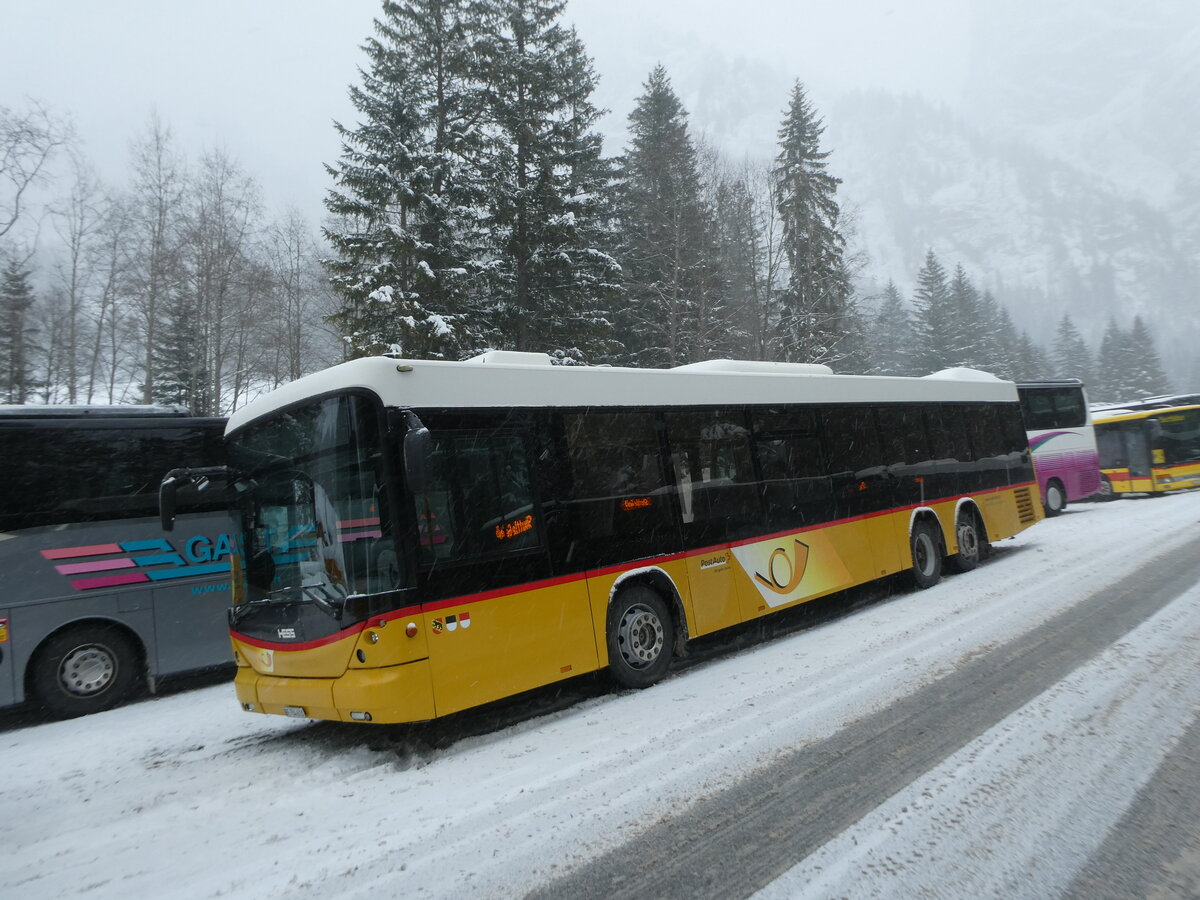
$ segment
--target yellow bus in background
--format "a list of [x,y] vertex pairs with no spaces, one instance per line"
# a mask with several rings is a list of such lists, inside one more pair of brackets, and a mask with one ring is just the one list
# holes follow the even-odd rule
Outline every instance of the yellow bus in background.
[[1140,493],[1158,496],[1166,492],[1200,487],[1200,405],[1192,403],[1172,406],[1170,401],[1156,403],[1148,401],[1125,408],[1108,408],[1094,413],[1094,423],[1103,483],[1098,498],[1109,499],[1125,494]]
[[225,435],[241,527],[234,556],[231,625],[238,698],[246,711],[342,721],[409,722],[430,719],[606,667],[621,687],[645,687],[660,679],[689,640],[879,578],[906,572],[923,588],[940,580],[944,560],[959,571],[976,567],[992,542],[1017,534],[1043,515],[1015,385],[981,373],[958,369],[919,379],[835,375],[824,366],[715,360],[664,370],[553,366],[546,355],[493,351],[465,362],[364,358],[300,379],[234,413]]

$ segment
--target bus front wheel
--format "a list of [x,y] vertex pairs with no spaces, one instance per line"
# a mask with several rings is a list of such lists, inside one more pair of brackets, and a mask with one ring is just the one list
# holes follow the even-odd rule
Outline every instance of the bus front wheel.
[[129,693],[137,678],[136,668],[138,656],[134,642],[122,631],[107,625],[78,625],[53,635],[38,651],[32,663],[30,691],[42,708],[57,718],[70,718],[108,709],[120,703]]
[[1044,506],[1046,517],[1058,516],[1066,507],[1067,503],[1064,489],[1061,483],[1056,480],[1051,480],[1046,485]]
[[609,667],[615,681],[624,688],[641,688],[648,687],[661,679],[669,667],[675,638],[673,621],[666,603],[659,593],[645,585],[634,585],[620,591],[612,603],[608,620],[608,635]]
[[935,532],[934,526],[926,519],[914,524],[910,537],[910,544],[913,562],[911,571],[917,587],[923,589],[931,587],[940,580],[942,568],[942,557],[939,537]]

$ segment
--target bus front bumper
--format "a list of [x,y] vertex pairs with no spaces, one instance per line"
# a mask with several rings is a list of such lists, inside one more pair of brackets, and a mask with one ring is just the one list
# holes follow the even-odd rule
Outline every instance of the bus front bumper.
[[246,711],[302,718],[349,722],[399,723],[425,721],[435,716],[432,682],[428,660],[377,669],[349,669],[337,678],[304,678],[263,675],[246,666],[239,667],[235,679],[235,689],[238,700]]

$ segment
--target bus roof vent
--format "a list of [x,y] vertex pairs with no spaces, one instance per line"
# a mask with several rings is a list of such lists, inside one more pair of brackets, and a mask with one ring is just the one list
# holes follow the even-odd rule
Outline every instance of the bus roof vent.
[[546,354],[541,353],[495,350],[490,350],[466,360],[467,363],[480,364],[494,364],[528,366],[542,366],[547,367],[552,365],[550,357]]
[[999,382],[1003,380],[992,374],[984,371],[966,367],[951,367],[921,377],[926,379],[972,381],[983,382]]
[[811,364],[725,359],[711,359],[674,367],[671,371],[685,372],[737,373],[784,375],[833,375],[832,368],[822,364]]

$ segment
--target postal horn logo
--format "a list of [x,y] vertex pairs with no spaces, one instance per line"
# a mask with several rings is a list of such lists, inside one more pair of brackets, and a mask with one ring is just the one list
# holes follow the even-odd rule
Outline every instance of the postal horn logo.
[[809,556],[809,546],[796,539],[790,554],[787,548],[779,547],[775,548],[770,555],[766,565],[767,573],[755,572],[754,577],[757,582],[768,590],[780,595],[790,595],[799,585],[804,576]]

